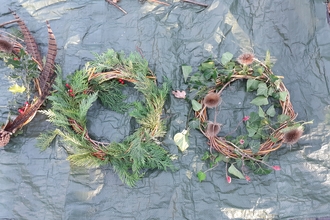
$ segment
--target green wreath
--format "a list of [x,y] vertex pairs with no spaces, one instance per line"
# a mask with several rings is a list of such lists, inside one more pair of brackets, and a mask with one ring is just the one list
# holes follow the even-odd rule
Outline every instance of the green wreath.
[[[77,71],[64,82],[60,69],[54,85],[54,92],[47,98],[52,101],[52,107],[46,111],[41,111],[49,117],[49,121],[58,127],[55,131],[44,134],[40,137],[39,145],[44,149],[48,146],[57,135],[62,136],[64,143],[64,147],[70,155],[68,158],[71,163],[79,166],[96,167],[101,165],[110,164],[123,182],[130,186],[134,186],[137,180],[144,176],[145,172],[149,169],[159,169],[164,170],[173,169],[170,155],[160,144],[159,138],[163,137],[166,133],[165,124],[161,117],[170,86],[168,82],[163,83],[161,88],[157,87],[154,76],[148,67],[148,62],[135,52],[126,57],[123,53],[119,53],[109,50],[101,55],[96,55],[96,59],[86,65],[84,69]],[[140,125],[135,132],[127,137],[120,143],[107,143],[96,141],[90,137],[87,127],[87,112],[98,97],[103,105],[119,112],[126,112],[132,106],[124,102],[126,97],[120,92],[125,82],[134,84],[134,88],[144,95],[145,101],[133,103],[134,109],[129,113]]]
[[[232,60],[233,55],[227,52],[222,56],[220,65],[216,65],[215,60],[209,60],[201,64],[199,68],[199,72],[192,75],[189,82],[191,91],[195,91],[193,95],[192,103],[199,129],[208,139],[210,148],[210,152],[206,152],[202,159],[211,161],[211,167],[209,170],[213,169],[218,162],[223,161],[226,163],[226,178],[228,182],[232,182],[229,173],[236,177],[250,181],[250,177],[248,174],[248,168],[256,174],[268,174],[273,170],[280,170],[280,167],[276,165],[272,166],[267,163],[269,153],[278,150],[284,143],[291,145],[297,142],[302,135],[304,130],[304,124],[311,122],[295,122],[296,115],[290,100],[290,94],[282,80],[283,77],[274,75],[271,69],[270,55],[267,53],[265,61],[263,62],[255,58],[253,54],[247,53],[238,57],[237,61]],[[222,124],[218,123],[216,118],[217,114],[214,114],[214,119],[209,120],[209,111],[218,108],[222,101],[221,94],[229,85],[238,80],[244,80],[246,83],[246,92],[255,92],[256,96],[250,103],[257,107],[257,111],[253,111],[248,115],[244,116],[237,126],[235,130],[226,134],[220,133]],[[200,171],[197,175],[200,181],[206,178],[205,171]],[[243,133],[235,137],[232,136],[238,128],[248,134]],[[185,77],[188,78],[188,72],[184,72]]]

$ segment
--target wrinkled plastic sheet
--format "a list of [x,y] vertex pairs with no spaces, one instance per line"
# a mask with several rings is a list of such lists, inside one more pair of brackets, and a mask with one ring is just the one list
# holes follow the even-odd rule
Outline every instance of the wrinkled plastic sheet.
[[[324,0],[272,0],[250,0],[246,1],[230,0],[199,0],[210,5],[205,8],[176,0],[167,2],[172,5],[167,6],[130,0],[122,0],[119,5],[127,11],[127,15],[102,0],[93,1],[83,0],[18,0],[1,0],[0,23],[14,19],[7,9],[15,10],[33,33],[43,54],[47,51],[47,32],[45,21],[49,21],[58,42],[57,62],[67,76],[93,58],[92,52],[100,53],[109,48],[127,53],[140,49],[161,83],[164,75],[173,81],[173,89],[186,89],[180,68],[184,64],[190,65],[196,70],[200,63],[211,57],[219,60],[222,54],[228,51],[237,56],[243,51],[253,52],[258,58],[263,59],[268,49],[276,62],[273,69],[275,74],[284,76],[284,82],[291,93],[291,100],[300,120],[314,120],[313,125],[308,125],[301,140],[290,148],[284,146],[270,155],[270,163],[281,166],[281,170],[265,176],[251,176],[251,182],[234,179],[230,185],[225,181],[225,164],[221,164],[215,169],[207,173],[207,180],[200,183],[196,177],[197,171],[207,169],[207,165],[200,159],[207,148],[207,141],[199,131],[190,131],[190,146],[185,153],[179,152],[173,141],[174,134],[186,128],[187,114],[190,107],[186,101],[170,96],[167,108],[169,131],[162,145],[178,158],[174,162],[178,170],[174,172],[151,171],[132,189],[121,182],[110,166],[94,169],[70,166],[65,152],[58,141],[42,153],[35,145],[38,134],[53,128],[41,113],[0,152],[0,219],[179,219],[313,219],[330,216],[330,190],[329,113],[330,29],[327,23]],[[128,114],[121,115],[105,109],[97,102],[89,113],[88,124],[92,136],[101,140],[120,141],[134,129]],[[236,122],[232,122],[244,106],[245,94],[241,84],[233,84],[226,92],[223,109],[218,117],[220,123],[234,126]],[[3,81],[0,86],[2,107],[9,100],[8,83]],[[6,108],[1,108],[2,122],[6,120]],[[132,101],[137,93],[130,89]],[[2,65],[0,71],[3,75],[7,68]]]

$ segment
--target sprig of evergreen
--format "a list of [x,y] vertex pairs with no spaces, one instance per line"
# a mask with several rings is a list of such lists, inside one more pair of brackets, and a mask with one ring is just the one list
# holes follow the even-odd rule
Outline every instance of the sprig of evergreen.
[[[107,164],[111,164],[114,170],[123,182],[130,186],[134,186],[137,180],[143,177],[146,170],[151,169],[158,169],[162,170],[173,169],[172,161],[168,152],[160,146],[158,138],[163,137],[166,132],[165,124],[161,119],[164,104],[166,100],[169,89],[169,82],[165,82],[160,89],[157,87],[155,81],[150,77],[152,74],[148,67],[147,61],[141,58],[138,54],[134,53],[127,57],[122,53],[117,53],[113,50],[109,50],[101,55],[96,55],[96,59],[88,64],[83,70],[79,70],[69,77],[65,84],[61,72],[58,68],[54,88],[55,92],[48,99],[52,101],[52,108],[42,112],[48,116],[48,120],[58,127],[54,132],[40,136],[39,146],[43,149],[50,144],[53,139],[58,135],[62,137],[64,148],[71,154],[68,158],[71,163],[79,166],[94,167]],[[121,111],[128,107],[121,108],[124,98],[115,79],[121,79],[134,83],[136,89],[143,94],[145,98],[143,102],[134,102],[135,109],[129,113],[140,125],[134,133],[127,137],[120,143],[101,143],[96,141],[89,137],[86,125],[86,119],[88,110],[96,99],[100,98],[101,102],[107,107]],[[96,77],[98,73],[102,73],[100,77]],[[117,74],[114,78],[113,71]]]

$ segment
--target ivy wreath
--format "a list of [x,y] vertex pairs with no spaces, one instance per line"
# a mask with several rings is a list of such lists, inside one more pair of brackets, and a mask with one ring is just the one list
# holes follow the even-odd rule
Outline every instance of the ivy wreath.
[[[211,171],[218,162],[223,161],[226,163],[226,180],[231,183],[231,178],[230,174],[236,177],[250,181],[247,167],[256,174],[268,174],[273,170],[280,170],[280,166],[271,166],[267,162],[270,153],[280,148],[283,143],[291,145],[297,142],[303,133],[304,127],[303,125],[310,122],[295,122],[297,116],[290,100],[290,94],[282,80],[283,77],[274,75],[271,69],[270,55],[267,51],[265,61],[261,62],[250,53],[245,53],[239,56],[236,61],[232,60],[233,55],[227,52],[221,57],[221,66],[216,66],[214,60],[209,60],[201,64],[199,68],[200,72],[192,76],[189,82],[192,90],[197,89],[196,95],[192,101],[193,107],[195,111],[195,118],[198,122],[200,130],[208,140],[210,151],[205,153],[202,159],[211,161]],[[221,96],[224,90],[230,85],[237,80],[246,82],[246,92],[255,92],[256,96],[251,102],[258,110],[243,117],[237,126],[235,130],[223,136],[219,135],[222,125],[216,121],[217,112],[214,115],[214,120],[208,118],[211,110],[217,109],[222,100]],[[245,125],[243,129],[248,133],[235,137],[230,136],[243,124]],[[200,171],[197,175],[200,181],[206,178],[205,171]],[[213,153],[214,149],[217,153]]]

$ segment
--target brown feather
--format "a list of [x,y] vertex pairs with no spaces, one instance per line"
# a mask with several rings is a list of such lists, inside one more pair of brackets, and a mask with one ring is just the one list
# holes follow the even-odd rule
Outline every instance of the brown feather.
[[41,95],[47,96],[50,90],[55,77],[54,70],[55,59],[57,54],[57,46],[55,37],[52,31],[48,22],[47,21],[48,34],[49,38],[48,47],[48,52],[46,58],[46,62],[44,67],[39,77],[39,83],[40,89],[43,94]]
[[[41,55],[38,49],[38,47],[34,38],[29,30],[22,19],[13,11],[12,12],[12,13],[17,21],[18,24],[21,30],[24,37],[24,41],[26,45],[27,49],[27,52],[37,61],[40,66],[42,63]],[[40,68],[42,68],[41,65]]]

